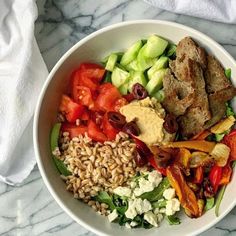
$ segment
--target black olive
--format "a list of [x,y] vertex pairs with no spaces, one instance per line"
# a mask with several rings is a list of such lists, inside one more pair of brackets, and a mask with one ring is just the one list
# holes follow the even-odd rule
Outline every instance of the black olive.
[[134,96],[135,99],[140,100],[146,98],[148,95],[148,93],[146,89],[141,84],[137,83],[135,84],[134,84],[132,88],[132,92]]
[[165,117],[165,121],[163,125],[164,129],[169,133],[172,134],[177,132],[178,128],[178,124],[176,120],[174,115],[170,114],[167,114]]
[[111,112],[111,111],[107,113],[109,123],[115,128],[118,129],[122,129],[123,127],[126,123],[126,121],[125,116],[124,116],[121,114],[117,112]]
[[161,150],[160,151],[157,155],[156,158],[156,162],[159,167],[163,167],[165,168],[169,165],[171,158],[171,154],[165,151]]
[[141,153],[139,149],[137,149],[136,155],[134,157],[136,164],[138,167],[141,167],[147,164],[148,163],[148,159],[145,154],[144,156],[142,152]]
[[140,134],[140,130],[135,121],[131,121],[131,122],[126,123],[123,128],[122,130],[126,133],[130,135],[138,136]]

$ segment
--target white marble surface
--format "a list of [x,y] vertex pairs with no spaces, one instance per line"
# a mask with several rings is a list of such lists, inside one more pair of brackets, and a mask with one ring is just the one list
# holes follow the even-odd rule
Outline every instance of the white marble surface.
[[[140,0],[72,0],[38,0],[39,13],[39,17],[36,23],[36,36],[39,46],[49,70],[51,69],[62,54],[83,37],[96,30],[106,25],[121,21],[139,19],[160,19],[173,21],[185,24],[201,31],[210,36],[221,44],[236,58],[236,25],[228,25],[170,13],[156,9],[144,3]],[[34,170],[22,185],[17,187],[11,187],[4,184],[0,183],[0,235],[18,236],[33,235],[54,235],[58,236],[95,235],[76,223],[68,216],[67,216],[55,202],[47,190],[41,178],[36,166]],[[236,207],[231,213],[215,226],[206,232],[201,236],[211,236],[236,235]]]

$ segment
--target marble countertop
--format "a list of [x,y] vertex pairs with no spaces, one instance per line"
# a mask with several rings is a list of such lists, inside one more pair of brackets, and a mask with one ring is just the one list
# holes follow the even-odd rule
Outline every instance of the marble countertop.
[[[35,34],[40,50],[50,71],[61,55],[82,38],[94,31],[112,23],[129,20],[142,19],[157,19],[173,21],[187,25],[199,30],[213,38],[220,43],[236,59],[236,26],[212,22],[192,17],[175,14],[160,10],[148,5],[140,0],[115,0],[111,1],[103,0],[38,0],[39,16],[36,25]],[[32,235],[54,235],[58,236],[83,235],[95,235],[76,223],[66,214],[62,210],[53,199],[46,188],[36,166],[33,171],[23,184],[17,187],[13,187],[0,183],[0,235],[19,236]],[[209,230],[202,234],[202,236],[215,236],[236,235],[236,207],[220,222]]]

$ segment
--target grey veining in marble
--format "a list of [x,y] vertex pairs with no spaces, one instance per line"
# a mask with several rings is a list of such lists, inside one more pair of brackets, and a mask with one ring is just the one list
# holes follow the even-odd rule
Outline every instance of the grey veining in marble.
[[[64,52],[81,39],[90,33],[107,25],[117,22],[139,19],[158,19],[174,21],[190,26],[210,36],[221,44],[236,58],[236,26],[212,22],[192,17],[175,14],[160,10],[148,5],[140,0],[46,0],[38,0],[39,16],[36,25],[35,34],[42,54],[49,70],[51,69]],[[73,221],[70,217],[65,214],[52,198],[45,186],[36,167],[26,181],[20,187],[10,187],[0,182],[0,235],[18,236],[33,235],[54,235],[59,236],[94,235]],[[236,235],[236,207],[231,213],[215,226],[206,232],[201,236],[215,236]]]

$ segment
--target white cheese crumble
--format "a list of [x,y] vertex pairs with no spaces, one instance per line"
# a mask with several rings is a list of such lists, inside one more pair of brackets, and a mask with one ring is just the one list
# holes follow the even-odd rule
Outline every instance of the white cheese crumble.
[[170,200],[167,200],[166,209],[166,215],[174,215],[175,213],[176,212],[180,210],[180,203],[178,199],[176,198],[174,198]]
[[135,196],[139,196],[143,194],[144,193],[152,191],[155,187],[157,187],[162,180],[162,176],[155,170],[148,174],[148,180],[147,180],[143,177],[140,178],[138,182],[139,183],[139,187],[136,187],[134,190],[134,192]]
[[114,189],[113,192],[118,195],[121,196],[130,197],[131,195],[131,189],[127,187],[118,187]]
[[132,221],[130,224],[131,227],[134,227],[138,225],[139,224],[135,221]]
[[115,209],[116,210],[112,210],[114,211],[107,216],[109,221],[110,222],[114,221],[118,216],[117,210]]
[[125,222],[125,227],[131,229],[131,225],[127,222],[126,224]]
[[175,196],[175,189],[171,188],[166,189],[163,193],[163,197],[167,200],[170,200],[174,198]]
[[128,204],[128,208],[125,214],[127,218],[132,219],[137,215],[139,214],[140,215],[151,210],[152,210],[152,208],[151,203],[147,200],[146,199],[142,200],[141,198],[137,198],[133,200],[129,200]]
[[144,220],[145,220],[152,225],[156,227],[158,227],[158,221],[157,217],[152,211],[148,211],[148,212],[144,214]]

